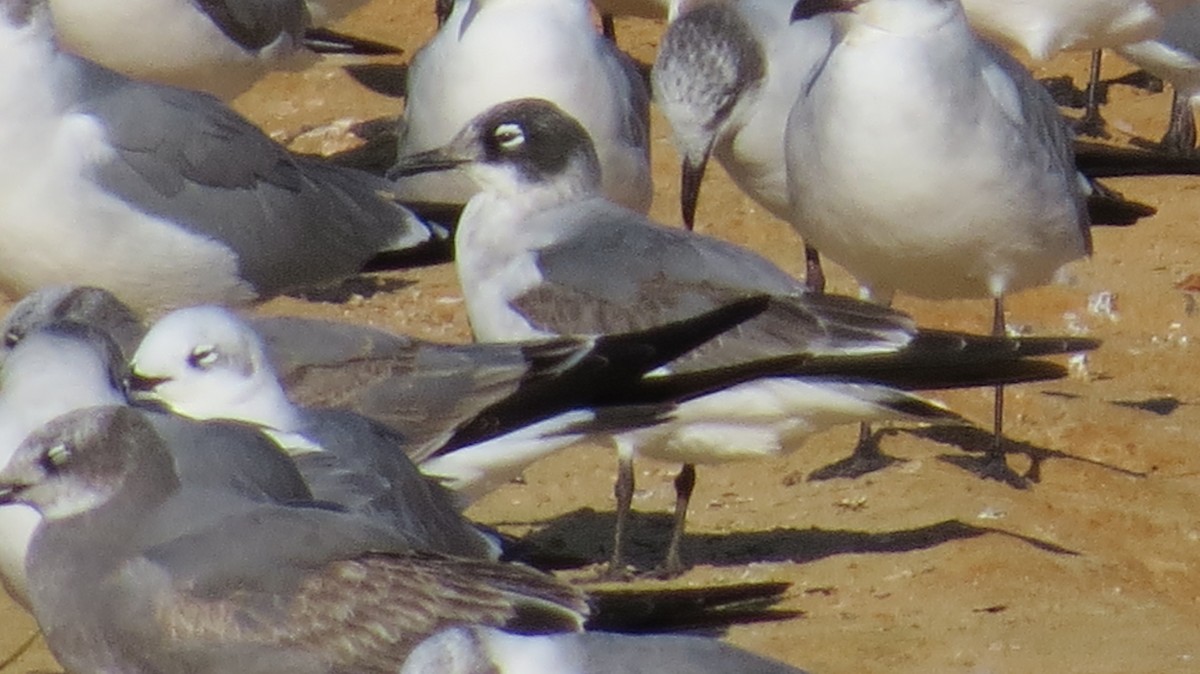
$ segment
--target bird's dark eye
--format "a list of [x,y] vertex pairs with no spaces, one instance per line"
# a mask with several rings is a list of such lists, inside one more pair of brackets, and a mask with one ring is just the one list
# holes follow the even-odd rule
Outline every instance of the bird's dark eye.
[[523,130],[519,124],[513,123],[505,123],[497,126],[493,134],[493,136],[500,148],[511,151],[521,147],[525,142],[525,135]]
[[4,333],[3,340],[4,347],[9,349],[13,348],[22,340],[24,336],[21,331],[14,328]]
[[219,355],[215,347],[211,346],[202,346],[195,348],[188,358],[188,365],[194,369],[208,370],[217,362]]
[[43,454],[41,462],[42,468],[48,473],[56,473],[71,461],[73,454],[73,448],[64,442],[51,447]]

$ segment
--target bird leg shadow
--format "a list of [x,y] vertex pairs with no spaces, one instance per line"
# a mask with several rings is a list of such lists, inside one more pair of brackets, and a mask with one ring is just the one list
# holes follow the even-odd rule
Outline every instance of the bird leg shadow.
[[806,477],[807,481],[821,481],[838,478],[853,479],[885,468],[896,463],[901,463],[906,460],[884,454],[880,445],[882,437],[898,432],[892,429],[886,429],[873,432],[869,424],[861,424],[859,439],[851,455],[815,470]]
[[[1004,438],[1003,445],[1005,454],[1023,454],[1030,460],[1030,466],[1024,475],[1016,476],[1024,482],[1035,483],[1040,481],[1042,465],[1049,459],[1060,459],[1081,462],[1131,477],[1144,478],[1147,473],[1135,471],[1061,451],[1037,446],[1030,443]],[[961,426],[922,427],[904,430],[910,434],[944,444],[952,445],[972,454],[985,452],[994,440],[992,433],[978,427]],[[988,459],[972,456],[942,455],[939,459],[985,478],[995,479],[992,475],[980,474],[976,469],[982,464],[986,464]],[[1029,485],[1020,486],[1001,480],[1017,488],[1024,488]]]

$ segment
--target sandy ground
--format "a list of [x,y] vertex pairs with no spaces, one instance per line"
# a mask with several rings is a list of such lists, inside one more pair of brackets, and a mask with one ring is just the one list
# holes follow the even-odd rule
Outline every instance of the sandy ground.
[[[944,459],[982,446],[981,436],[927,437],[900,429],[883,440],[883,448],[905,462],[857,481],[807,482],[803,476],[848,452],[856,432],[848,428],[813,438],[802,450],[778,461],[702,468],[683,552],[697,566],[677,583],[750,580],[784,580],[794,584],[782,607],[804,613],[799,619],[732,629],[731,642],[822,674],[869,672],[1200,672],[1200,527],[1195,520],[1200,462],[1189,424],[1196,422],[1200,383],[1191,372],[1196,297],[1176,286],[1200,268],[1200,184],[1195,177],[1113,180],[1111,186],[1160,210],[1132,228],[1096,230],[1094,259],[1071,268],[1065,283],[1016,296],[1009,302],[1009,320],[1041,335],[1079,329],[1106,342],[1086,362],[1086,374],[1052,383],[1013,388],[1009,394],[1010,463],[1022,470],[1039,467],[1041,482],[1024,491],[980,480]],[[603,447],[566,452],[531,469],[524,483],[507,486],[470,510],[474,518],[603,559],[612,527],[612,453]],[[263,311],[343,318],[446,341],[468,340],[460,295],[451,266],[380,276],[379,290],[328,303],[285,298],[264,305]],[[290,140],[305,129],[399,112],[400,102],[371,93],[348,78],[336,61],[303,73],[273,76],[238,101],[236,106],[280,139]],[[752,247],[799,273],[802,248],[794,235],[738,192],[716,166],[704,186],[698,219],[702,231]],[[402,46],[411,54],[434,30],[430,2],[376,0],[340,28]],[[634,551],[640,564],[652,565],[666,530],[675,466],[640,463]],[[1170,95],[1113,85],[1105,112],[1118,142],[1160,137]],[[10,603],[0,603],[0,673],[56,669],[30,618]],[[897,304],[927,326],[985,331],[991,311],[985,302],[929,303],[901,299]],[[653,216],[677,223],[677,160],[661,116],[653,127],[656,192]],[[652,61],[661,22],[619,21],[620,44],[643,62]],[[971,391],[942,396],[955,409],[985,425],[990,417],[991,392]],[[1087,58],[1076,54],[1039,69],[1039,75],[1084,76]],[[835,272],[833,287],[844,293],[854,288],[846,275]],[[1105,76],[1116,77],[1130,69],[1112,58]],[[320,134],[301,143],[308,150],[322,148]]]

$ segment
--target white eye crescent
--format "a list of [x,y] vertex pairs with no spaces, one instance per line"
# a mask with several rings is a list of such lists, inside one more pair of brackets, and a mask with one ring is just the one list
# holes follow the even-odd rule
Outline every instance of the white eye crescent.
[[525,135],[520,125],[515,123],[505,123],[497,126],[493,135],[500,147],[507,150],[513,150],[521,146],[525,143]]
[[207,345],[196,347],[188,357],[188,364],[191,368],[206,370],[212,367],[217,361],[219,357],[219,353],[214,346]]
[[60,443],[53,446],[48,449],[45,454],[45,460],[48,465],[55,469],[63,467],[71,460],[73,452],[70,446],[64,443]]

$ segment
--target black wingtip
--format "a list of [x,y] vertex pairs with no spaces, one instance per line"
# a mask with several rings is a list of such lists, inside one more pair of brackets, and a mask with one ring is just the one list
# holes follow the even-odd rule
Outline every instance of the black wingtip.
[[1077,170],[1089,178],[1170,175],[1200,175],[1200,157],[1192,155],[1180,155],[1129,148],[1115,147],[1107,144],[1076,140],[1075,146],[1075,158]]
[[804,612],[774,609],[792,586],[786,582],[754,582],[695,588],[635,589],[589,589],[588,596],[593,611],[585,627],[590,630],[632,633],[664,632],[703,627],[713,628],[770,620],[782,620],[796,617]]
[[809,19],[824,14],[850,11],[857,2],[856,0],[798,0],[794,6],[790,18],[791,22]]
[[636,332],[598,337],[594,352],[604,355],[625,374],[637,377],[674,360],[717,338],[722,334],[763,313],[771,304],[771,297],[764,295],[757,295],[736,300],[692,318]]
[[398,47],[384,43],[348,35],[325,28],[314,28],[306,29],[304,36],[304,44],[312,51],[322,54],[365,55],[396,55],[403,54],[404,50]]

